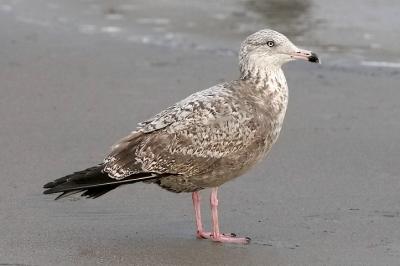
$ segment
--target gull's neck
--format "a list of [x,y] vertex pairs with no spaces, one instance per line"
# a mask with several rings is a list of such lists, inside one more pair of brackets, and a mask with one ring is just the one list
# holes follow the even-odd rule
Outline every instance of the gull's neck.
[[285,112],[288,100],[288,89],[287,84],[281,65],[271,63],[260,60],[248,60],[244,62],[242,61],[240,65],[241,75],[241,80],[251,85],[251,93],[261,105],[267,104],[273,109],[269,110],[282,115],[282,119]]
[[258,85],[267,85],[268,81],[273,81],[284,79],[284,75],[280,64],[276,64],[275,62],[270,62],[259,57],[252,56],[244,60],[241,60],[240,65],[240,71],[241,77],[240,75],[241,80],[249,81]]

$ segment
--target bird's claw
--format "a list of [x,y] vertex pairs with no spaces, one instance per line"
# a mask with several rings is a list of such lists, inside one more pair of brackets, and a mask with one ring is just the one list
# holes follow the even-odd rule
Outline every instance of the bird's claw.
[[212,235],[214,234],[210,232],[197,232],[196,236],[200,239],[209,239],[215,242],[226,243],[234,243],[245,244],[249,244],[251,240],[249,237],[237,237],[237,235],[233,233],[228,234],[224,234],[222,233],[216,236]]

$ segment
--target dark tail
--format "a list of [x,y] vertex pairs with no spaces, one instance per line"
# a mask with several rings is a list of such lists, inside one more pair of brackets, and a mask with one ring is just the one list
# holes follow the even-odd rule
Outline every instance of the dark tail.
[[114,179],[109,177],[108,174],[103,172],[103,165],[92,167],[66,176],[55,180],[44,185],[45,190],[43,194],[62,193],[55,200],[82,192],[81,196],[89,198],[96,198],[116,188],[121,185],[139,182],[147,180],[158,179],[164,175],[149,172],[145,173],[140,173],[132,175],[120,180]]

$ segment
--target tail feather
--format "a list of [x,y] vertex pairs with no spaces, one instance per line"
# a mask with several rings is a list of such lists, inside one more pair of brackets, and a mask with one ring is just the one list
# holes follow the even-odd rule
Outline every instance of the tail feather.
[[97,187],[86,190],[82,195],[84,197],[90,198],[94,199],[99,197],[118,187],[120,185],[107,185],[109,186],[101,187]]
[[55,200],[58,200],[63,198],[68,197],[75,194],[80,193],[85,191],[83,190],[71,190],[73,191],[68,191],[64,192],[55,198]]
[[84,192],[80,195],[89,198],[97,198],[114,189],[121,185],[155,179],[158,179],[168,174],[160,174],[149,172],[137,173],[120,180],[114,179],[108,176],[108,174],[103,172],[104,165],[98,165],[66,176],[55,180],[44,185],[45,190],[43,194],[62,193],[55,200],[60,199],[74,194]]
[[45,184],[43,187],[44,188],[52,189],[57,187],[57,186],[65,184],[72,181],[88,181],[92,178],[94,178],[98,176],[102,176],[102,165],[98,165],[98,166],[91,167],[81,171],[75,172],[72,174],[62,177],[50,182]]

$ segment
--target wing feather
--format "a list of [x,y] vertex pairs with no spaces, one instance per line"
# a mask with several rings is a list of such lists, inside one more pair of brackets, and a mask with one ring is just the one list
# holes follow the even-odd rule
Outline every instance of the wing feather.
[[148,120],[140,124],[136,130],[113,146],[113,150],[105,160],[105,170],[112,178],[122,179],[135,172],[151,171],[157,173],[168,173],[188,175],[196,175],[208,171],[210,167],[221,159],[248,146],[253,140],[255,136],[255,121],[251,105],[246,106],[234,92],[222,84],[194,94],[172,106]]

